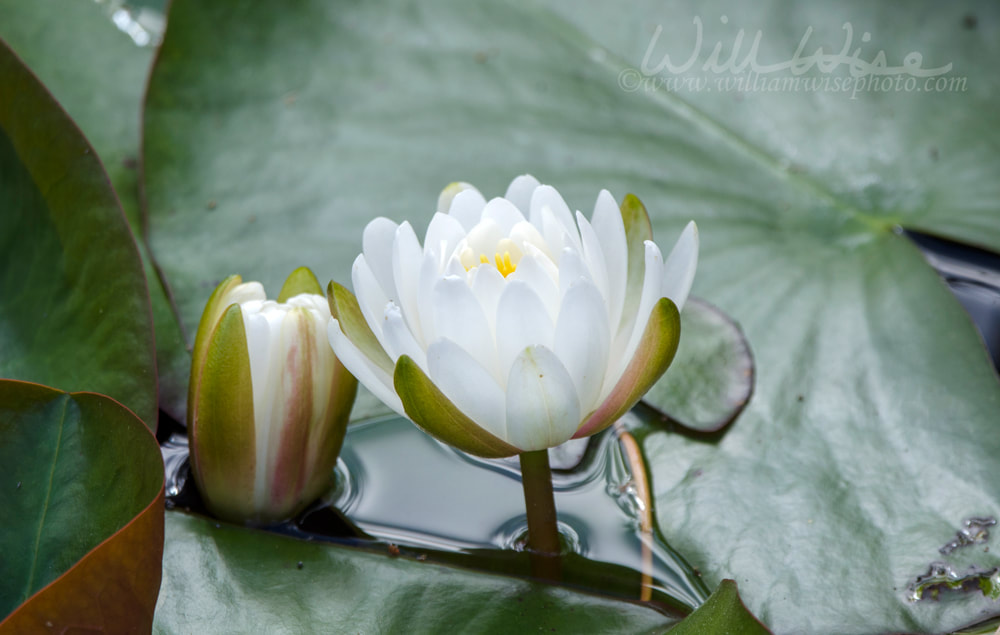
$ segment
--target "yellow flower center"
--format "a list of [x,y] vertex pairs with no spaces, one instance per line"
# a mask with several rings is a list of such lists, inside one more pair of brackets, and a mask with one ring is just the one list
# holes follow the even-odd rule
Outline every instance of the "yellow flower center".
[[[497,270],[506,278],[510,274],[516,270],[516,264],[512,263],[511,259],[511,255],[509,251],[505,251],[502,255],[498,252],[495,254],[494,259]],[[480,254],[480,263],[484,264],[490,262],[485,254]]]
[[[497,271],[505,278],[515,271],[520,260],[523,255],[521,249],[512,241],[506,238],[499,241],[492,250],[488,247],[483,249],[484,245],[479,245],[477,250],[470,246],[463,249],[460,254],[460,261],[466,270],[469,271],[483,264],[495,266]],[[486,254],[494,250],[494,255],[492,259]]]

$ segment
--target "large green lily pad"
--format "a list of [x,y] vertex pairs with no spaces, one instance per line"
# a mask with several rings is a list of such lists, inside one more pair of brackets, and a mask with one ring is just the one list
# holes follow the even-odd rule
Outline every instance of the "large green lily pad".
[[[141,47],[111,22],[108,4],[70,0],[53,0],[49,2],[7,2],[0,4],[0,35],[40,79],[81,129],[101,159],[128,220],[140,252],[150,292],[156,335],[157,368],[160,389],[159,406],[177,420],[184,421],[187,378],[190,367],[190,356],[176,318],[146,251],[140,214],[138,176],[139,136],[142,97],[154,51],[152,46]],[[157,15],[158,7],[143,7],[135,10]],[[133,23],[125,28],[137,28]],[[145,4],[159,4],[154,0]]]
[[298,633],[329,632],[394,633],[521,632],[556,629],[560,632],[661,633],[675,621],[647,607],[527,581],[477,573],[451,567],[338,546],[318,544],[244,529],[177,512],[168,513],[163,588],[156,608],[155,633],[238,632]]
[[89,143],[48,92],[5,44],[0,45],[0,134],[0,292],[0,376],[38,382],[69,390],[91,390],[112,396],[134,411],[155,431],[157,422],[156,369],[149,299],[141,261],[124,216],[104,170]]
[[[698,442],[659,432],[652,421],[643,445],[651,464],[660,530],[714,584],[733,577],[750,609],[778,632],[943,631],[1000,608],[974,592],[937,603],[910,603],[904,591],[967,516],[1000,514],[996,478],[998,385],[972,324],[897,225],[919,228],[1000,250],[999,78],[993,68],[1000,41],[993,5],[875,4],[791,6],[693,2],[679,5],[549,2],[330,5],[318,0],[297,4],[294,11],[247,2],[176,0],[147,99],[144,160],[153,249],[187,327],[195,323],[214,282],[234,271],[273,288],[299,264],[346,284],[364,224],[376,214],[426,227],[440,187],[456,179],[476,183],[486,194],[501,194],[512,176],[527,171],[558,187],[572,206],[588,211],[599,188],[635,193],[647,204],[658,241],[666,247],[691,217],[699,223],[703,252],[694,290],[741,323],[758,360],[756,394],[722,440]],[[760,63],[790,59],[807,29],[812,29],[803,55],[841,50],[850,19],[859,59],[872,61],[881,48],[892,67],[917,50],[926,69],[951,64],[950,76],[966,78],[964,92],[798,92],[623,90],[621,74],[639,68],[657,25],[663,27],[652,58],[687,59],[695,43],[695,17],[705,30],[698,63],[686,76],[718,76],[700,69],[718,41],[724,59],[742,27],[744,56],[758,28]],[[983,555],[981,566],[996,566],[1000,557]],[[844,62],[832,75],[851,76]],[[815,65],[805,76],[823,77]]]
[[104,632],[140,631],[149,628],[160,582],[160,561],[163,543],[163,469],[158,447],[152,435],[133,414],[110,398],[90,393],[69,394],[35,384],[0,379],[0,461],[4,466],[0,503],[4,511],[4,530],[0,536],[0,549],[4,554],[0,587],[0,632],[19,633],[81,629]]

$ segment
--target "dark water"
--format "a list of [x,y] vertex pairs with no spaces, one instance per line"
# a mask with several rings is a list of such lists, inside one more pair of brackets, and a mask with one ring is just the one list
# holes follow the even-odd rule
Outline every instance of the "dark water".
[[920,248],[929,264],[937,270],[956,297],[969,314],[979,331],[990,354],[994,367],[1000,368],[1000,254],[914,232],[907,232],[907,236]]

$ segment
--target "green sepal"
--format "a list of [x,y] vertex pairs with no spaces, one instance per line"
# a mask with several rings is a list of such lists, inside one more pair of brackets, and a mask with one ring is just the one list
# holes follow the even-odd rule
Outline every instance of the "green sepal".
[[199,380],[194,392],[193,415],[189,427],[193,475],[207,507],[220,518],[240,522],[252,515],[256,457],[253,392],[246,333],[241,307],[233,303],[223,313],[205,345],[203,366],[198,374]]
[[[634,194],[626,194],[620,207],[621,215],[625,230],[627,249],[627,279],[623,315],[634,315],[638,309],[645,273],[645,241],[653,239],[652,227],[648,213],[642,202]],[[630,323],[621,326],[629,327]]]
[[388,374],[392,375],[394,371],[394,364],[379,342],[367,322],[354,295],[345,287],[332,280],[328,285],[327,297],[332,317],[337,319],[343,332],[352,343],[371,361]]
[[634,406],[667,369],[675,356],[679,343],[681,327],[679,311],[671,299],[663,297],[655,304],[635,353],[615,387],[595,412],[590,415],[573,437],[578,438],[592,435],[608,427]]
[[395,390],[401,401],[407,415],[418,427],[439,440],[470,454],[486,458],[501,458],[520,454],[520,450],[491,434],[466,416],[445,396],[410,357],[403,355],[397,361],[393,377]]
[[304,266],[298,268],[291,273],[285,281],[278,296],[277,300],[280,304],[286,302],[289,298],[306,293],[310,294],[323,295],[323,290],[317,278],[309,268]]
[[203,311],[196,334],[192,355],[191,372],[188,387],[187,418],[188,426],[192,421],[194,404],[198,397],[197,392],[200,381],[200,373],[204,367],[204,357],[207,344],[220,317],[228,305],[224,304],[224,299],[232,289],[242,283],[242,277],[234,274],[229,276],[219,283],[209,298]]

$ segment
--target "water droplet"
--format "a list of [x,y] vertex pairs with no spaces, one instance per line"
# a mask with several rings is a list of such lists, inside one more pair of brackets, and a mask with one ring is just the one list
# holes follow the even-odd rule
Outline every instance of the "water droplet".
[[908,585],[906,597],[909,601],[914,602],[929,599],[937,599],[942,592],[971,592],[979,589],[985,596],[995,600],[1000,598],[1000,568],[985,569],[973,566],[968,569],[966,573],[960,574],[949,564],[940,561],[931,563],[926,573],[919,576]]
[[985,542],[989,537],[989,527],[996,525],[996,519],[991,517],[972,517],[963,521],[963,526],[956,534],[956,538],[946,544],[939,549],[940,554],[947,555],[960,548]]
[[[498,547],[519,552],[527,551],[528,545],[528,529],[525,515],[509,521],[498,530],[494,538],[495,543]],[[571,554],[586,555],[586,547],[579,532],[568,523],[560,520],[557,525],[561,547],[561,555]]]
[[173,432],[166,441],[161,444],[161,453],[163,458],[165,474],[165,493],[167,497],[177,497],[183,489],[189,475],[188,456],[189,449],[186,435],[181,432]]

